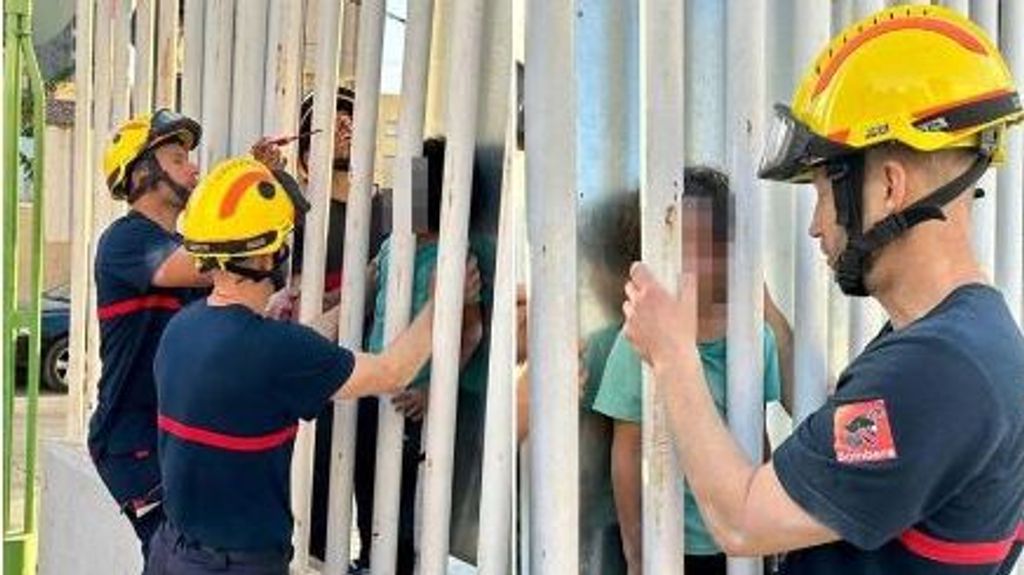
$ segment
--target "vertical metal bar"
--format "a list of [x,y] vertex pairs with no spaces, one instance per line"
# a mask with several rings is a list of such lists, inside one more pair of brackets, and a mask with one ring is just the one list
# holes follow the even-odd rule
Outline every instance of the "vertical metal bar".
[[179,21],[179,9],[181,0],[151,0],[159,2],[157,10],[155,80],[153,108],[162,108],[177,109],[177,72]]
[[30,534],[35,532],[36,515],[35,496],[37,452],[38,404],[41,352],[41,329],[40,302],[43,271],[44,179],[45,171],[43,163],[45,155],[45,89],[33,45],[27,16],[20,48],[24,53],[26,70],[32,95],[34,155],[33,160],[33,214],[31,244],[31,270],[29,304],[22,324],[28,328],[29,340],[28,352],[29,356],[26,396],[25,438],[25,480],[23,532]]
[[423,526],[418,571],[425,575],[439,575],[446,572],[449,547],[449,531],[459,368],[459,355],[463,306],[463,288],[468,238],[469,213],[477,127],[484,4],[483,0],[455,0],[452,6],[452,31],[449,69],[459,71],[458,75],[449,75],[447,89],[447,114],[448,142],[446,151],[437,272],[438,282],[435,293],[433,349],[425,450],[423,497]]
[[[295,40],[302,36],[303,8],[301,2],[270,2],[268,15],[267,48],[267,67],[265,79],[263,107],[264,132],[268,134],[281,135],[298,133],[298,117],[301,95],[300,73],[301,69],[301,43]],[[293,170],[296,165],[296,146],[289,146],[284,152],[288,164]]]
[[[323,131],[311,137],[309,165],[309,187],[307,194],[312,209],[306,216],[301,290],[306,296],[301,299],[299,318],[305,324],[322,314],[322,299],[326,253],[327,227],[333,173],[335,109],[334,95],[337,85],[339,33],[341,6],[337,0],[321,0],[318,4],[318,38],[315,83],[318,96],[313,103],[313,126]],[[292,509],[295,522],[293,541],[296,550],[293,565],[301,569],[305,568],[308,561],[308,545],[310,534],[310,514],[315,420],[301,425],[294,449],[291,482]],[[347,549],[348,533],[328,531],[327,573],[341,573],[348,560],[348,552],[332,559],[332,549],[341,544]],[[335,419],[336,428],[341,422]],[[332,480],[332,487],[338,485]]]
[[134,81],[132,89],[132,103],[133,115],[151,110],[153,100],[154,72],[155,21],[157,10],[157,0],[136,0],[135,23],[135,62]]
[[[416,247],[416,239],[413,233],[412,160],[422,154],[429,62],[434,4],[433,0],[422,0],[407,5],[406,29],[402,70],[401,109],[399,117],[397,154],[393,164],[393,219],[390,237],[390,257],[386,298],[387,303],[384,332],[384,341],[390,343],[404,330],[410,321]],[[404,416],[394,408],[388,398],[382,397],[379,406],[372,531],[373,537],[370,560],[373,575],[390,575],[395,572],[398,549],[399,521],[401,496]]]
[[264,132],[263,121],[265,77],[268,62],[266,50],[268,42],[268,0],[244,0],[235,5],[235,26],[231,92],[230,149],[232,155],[246,153],[250,147]]
[[434,10],[430,59],[430,68],[428,77],[425,134],[429,136],[444,134],[447,106],[447,97],[448,77],[450,65],[449,58],[450,19],[451,7],[454,0],[436,0]]
[[[990,168],[978,182],[978,186],[986,191],[986,197],[972,203],[972,239],[976,255],[984,269],[994,278],[996,267],[996,212],[999,194],[996,169]],[[970,18],[986,32],[991,40],[998,44],[999,40],[999,3],[991,0],[970,0]]]
[[[763,141],[764,92],[765,88],[764,33],[766,21],[766,6],[758,0],[728,2],[726,10],[728,68],[726,78],[727,162],[734,202],[733,226],[729,254],[729,292],[727,377],[729,382],[727,397],[729,423],[738,441],[752,461],[761,461],[764,431],[762,322],[764,280],[762,254],[762,194],[755,163]],[[761,573],[762,567],[760,559],[729,558],[729,575]]]
[[4,40],[4,116],[3,149],[5,166],[3,200],[3,304],[4,410],[3,526],[6,534],[11,528],[11,487],[13,463],[13,420],[15,397],[15,370],[14,361],[17,324],[18,275],[16,265],[17,261],[19,170],[15,167],[20,165],[18,148],[22,93],[22,74],[18,32],[23,16],[4,12],[11,20],[5,23]]
[[[355,103],[351,161],[351,184],[347,205],[343,283],[340,316],[340,342],[351,350],[361,349],[366,295],[366,271],[369,247],[369,232],[379,101],[381,62],[385,13],[384,0],[364,0],[360,6],[359,39],[357,55],[356,84],[358,90]],[[354,401],[336,401],[332,433],[332,463],[327,538],[327,569],[339,572],[349,557],[356,423],[356,405]]]
[[[1006,163],[997,173],[999,193],[997,197],[997,258],[995,270],[995,282],[1000,288],[1015,319],[1020,325],[1024,311],[1024,242],[1024,162],[1024,136],[1020,129],[1008,130]],[[1001,0],[1000,5],[1000,48],[1012,76],[1019,79],[1024,77],[1024,4],[1018,1]]]
[[91,231],[94,190],[93,185],[92,134],[90,122],[93,99],[93,44],[94,0],[76,0],[75,85],[77,104],[75,108],[73,188],[76,192],[72,200],[73,213],[71,259],[71,300],[69,318],[69,396],[67,437],[72,440],[84,439],[88,403],[86,397],[86,366],[89,292],[92,288],[92,275],[89,266],[91,247]]
[[231,143],[230,139],[232,79],[232,56],[234,32],[234,16],[235,0],[218,0],[205,3],[205,29],[215,33],[205,35],[203,50],[202,89],[202,102],[201,123],[204,129],[203,137],[199,149],[199,163],[201,170],[206,171],[228,155]]
[[[806,233],[814,210],[815,197],[809,189],[793,190],[797,198],[797,223],[794,227],[797,255],[795,264],[797,277],[794,288],[794,301],[800,304],[794,306],[794,367],[795,381],[793,418],[795,425],[819,408],[825,401],[827,394],[827,352],[825,348],[828,313],[828,274],[819,252],[817,242]],[[794,21],[801,23],[793,35],[793,59],[796,68],[803,72],[804,67],[811,65],[818,53],[829,41],[830,13],[828,4],[815,0],[799,0],[795,5]]]
[[[93,156],[89,168],[95,179],[93,184],[94,196],[91,244],[96,247],[100,235],[115,217],[117,206],[107,188],[105,175],[102,170],[102,155],[110,141],[111,131],[111,88],[112,56],[111,47],[115,0],[101,0],[96,9],[95,45],[94,52],[94,139]],[[87,350],[89,355],[87,393],[90,411],[95,404],[102,367],[99,356],[99,326],[96,311],[96,292],[93,286],[89,294],[90,304],[88,312],[88,345]],[[95,259],[95,250],[89,250],[88,278],[92,278]]]
[[527,171],[527,206],[532,284],[529,314],[530,330],[531,479],[530,484],[531,573],[538,575],[577,573],[579,569],[578,400],[577,382],[576,159],[576,105],[574,57],[574,33],[575,7],[570,3],[530,0],[527,5],[525,87]]
[[201,118],[202,112],[203,81],[206,7],[206,0],[180,0],[185,2],[184,23],[184,56],[182,70],[181,112],[197,120]]
[[[119,126],[128,119],[130,112],[131,87],[129,81],[131,45],[131,28],[132,0],[115,0],[114,17],[112,24],[112,42],[113,64],[111,92],[111,127]],[[122,212],[122,204],[115,204],[119,207],[118,212]]]
[[516,500],[514,479],[517,435],[515,427],[516,311],[516,246],[517,202],[513,194],[512,163],[516,148],[516,115],[515,69],[513,64],[509,92],[508,120],[505,129],[504,155],[495,278],[494,303],[490,333],[491,337],[483,453],[477,563],[480,575],[505,575],[516,570],[512,566],[514,522],[513,508]]
[[[682,263],[680,199],[683,193],[684,123],[684,7],[682,2],[666,3],[653,0],[640,0],[640,28],[641,152],[640,156],[643,259],[670,290],[675,290]],[[643,570],[647,573],[683,573],[683,509],[678,488],[680,472],[673,450],[664,405],[650,369],[645,365],[643,377],[642,459],[643,463]]]

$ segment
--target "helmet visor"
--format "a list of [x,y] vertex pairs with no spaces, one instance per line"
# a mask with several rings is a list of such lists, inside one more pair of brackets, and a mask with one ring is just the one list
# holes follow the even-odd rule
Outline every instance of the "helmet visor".
[[762,154],[758,175],[762,179],[790,182],[810,182],[812,169],[831,158],[856,152],[856,149],[827,139],[818,135],[794,116],[786,105],[777,104],[774,108],[774,115],[766,144]]

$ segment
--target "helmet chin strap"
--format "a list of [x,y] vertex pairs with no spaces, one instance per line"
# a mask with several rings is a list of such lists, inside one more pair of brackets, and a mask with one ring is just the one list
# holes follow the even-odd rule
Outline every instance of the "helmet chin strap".
[[138,185],[133,187],[128,196],[129,203],[133,202],[145,192],[154,188],[161,181],[165,182],[183,206],[186,204],[191,194],[191,189],[173,180],[167,172],[163,169],[155,155],[154,150],[148,150],[139,160],[140,165],[146,167],[147,175]]
[[875,224],[868,231],[863,232],[863,209],[862,204],[866,154],[862,153],[834,159],[828,166],[829,176],[833,184],[838,223],[846,228],[848,240],[846,247],[837,260],[835,279],[844,294],[861,297],[870,295],[865,280],[875,253],[913,227],[926,221],[947,219],[941,209],[975,183],[984,173],[991,163],[994,145],[987,145],[993,141],[982,134],[983,143],[974,162],[965,172],[903,210],[890,215]]

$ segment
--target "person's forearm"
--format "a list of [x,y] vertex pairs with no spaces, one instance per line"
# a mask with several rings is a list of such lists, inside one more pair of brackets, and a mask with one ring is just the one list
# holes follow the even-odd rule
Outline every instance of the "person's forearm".
[[663,396],[680,463],[710,531],[723,550],[730,554],[745,547],[743,526],[746,500],[750,484],[757,469],[742,451],[719,415],[705,381],[698,353],[695,347],[686,357],[676,357],[667,362],[654,366],[657,385]]
[[397,339],[384,350],[383,357],[389,366],[388,372],[395,378],[390,383],[394,389],[399,389],[407,385],[427,362],[432,352],[432,333],[434,309],[433,301],[429,301],[423,308],[406,331],[399,335]]
[[612,482],[615,505],[621,532],[623,551],[626,561],[628,575],[641,575],[643,571],[642,502],[641,460],[642,456],[642,442],[640,424],[615,421],[612,442]]

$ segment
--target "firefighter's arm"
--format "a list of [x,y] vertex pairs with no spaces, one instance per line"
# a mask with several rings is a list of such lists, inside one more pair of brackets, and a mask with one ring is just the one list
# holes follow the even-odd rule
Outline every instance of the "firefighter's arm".
[[198,287],[206,287],[212,285],[208,275],[200,273],[195,263],[195,259],[185,251],[184,247],[179,247],[167,257],[153,275],[152,284],[159,287],[177,288]]

